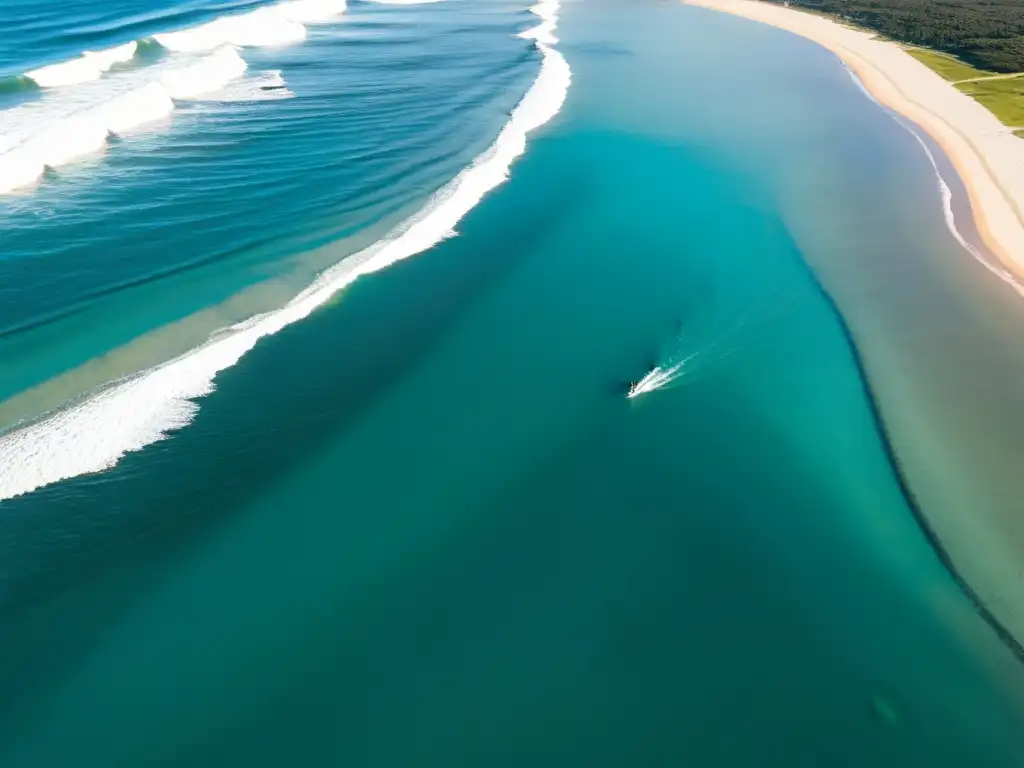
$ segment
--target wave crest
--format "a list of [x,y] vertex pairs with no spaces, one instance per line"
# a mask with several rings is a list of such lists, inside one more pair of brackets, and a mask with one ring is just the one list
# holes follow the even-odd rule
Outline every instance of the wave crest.
[[235,15],[227,15],[197,26],[155,35],[98,51],[85,51],[76,58],[39,67],[20,76],[7,78],[9,87],[20,90],[17,81],[24,76],[41,88],[60,88],[97,80],[117,64],[131,61],[139,51],[140,43],[154,41],[169,51],[192,53],[209,52],[226,45],[245,47],[270,47],[302,42],[308,34],[305,25],[335,20],[346,11],[346,0],[288,0],[278,4]]
[[35,82],[39,87],[46,88],[74,85],[98,79],[116,64],[130,61],[136,54],[139,45],[135,40],[123,45],[95,52],[86,51],[78,58],[46,66],[28,72],[24,75]]
[[[167,66],[153,65],[93,84],[118,63],[132,61],[141,46],[138,40],[101,51],[86,51],[77,58],[32,70],[23,77],[43,89],[60,89],[43,97],[42,101],[0,111],[0,195],[34,186],[46,171],[103,151],[110,135],[121,135],[141,126],[166,118],[174,109],[174,101],[198,99],[215,93],[230,101],[279,99],[294,96],[282,84],[261,82],[229,93],[223,89],[244,74],[248,66],[236,48],[283,45],[306,39],[306,24],[333,21],[346,10],[346,0],[291,0],[245,13],[221,17],[203,25],[154,36],[155,42],[173,53]],[[9,87],[20,86],[21,77],[7,79]],[[207,57],[197,60],[187,54],[208,53]]]
[[[194,400],[214,391],[216,374],[234,364],[262,338],[304,318],[354,280],[422,252],[454,234],[456,225],[486,194],[506,180],[512,163],[525,151],[527,135],[552,119],[561,109],[571,83],[571,70],[563,55],[529,31],[522,36],[532,36],[543,57],[538,77],[515,109],[494,143],[434,196],[421,211],[390,236],[322,273],[311,285],[280,310],[253,317],[222,332],[201,347],[163,365],[114,384],[79,403],[0,437],[0,500],[17,496],[65,479],[111,468],[125,455],[167,437],[169,433],[190,423],[199,407]],[[559,3],[545,0],[534,9],[552,34]]]
[[305,24],[331,20],[346,10],[345,0],[293,0],[239,15],[222,17],[208,23],[178,31],[153,35],[156,42],[168,50],[179,52],[199,52],[211,50],[226,44],[245,47],[270,47],[287,45],[303,41],[308,33]]
[[[0,137],[0,195],[33,185],[48,168],[57,168],[102,151],[111,135],[123,135],[141,126],[167,117],[174,109],[174,100],[193,99],[220,89],[246,72],[246,63],[233,47],[225,47],[193,64],[171,69],[147,84],[69,112],[59,111],[49,114],[29,105],[21,110],[21,129]],[[10,117],[11,109],[7,114],[10,122],[19,122]]]

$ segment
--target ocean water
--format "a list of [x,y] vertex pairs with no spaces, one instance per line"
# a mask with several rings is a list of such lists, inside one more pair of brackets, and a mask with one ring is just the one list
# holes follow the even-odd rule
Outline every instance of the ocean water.
[[[58,36],[36,16],[36,3],[24,9],[25,36],[6,36],[1,45],[8,57],[20,53],[28,60],[8,66],[8,80],[21,84],[4,111],[0,131],[13,148],[1,156],[0,189],[17,184],[21,167],[49,164],[36,188],[6,196],[0,206],[3,356],[12,362],[0,379],[0,398],[51,382],[28,407],[5,412],[6,422],[50,409],[72,395],[188,350],[223,326],[278,307],[354,248],[338,242],[374,227],[392,228],[489,145],[537,73],[540,62],[531,42],[514,36],[536,20],[525,8],[486,3],[424,5],[413,22],[406,7],[305,0],[299,4],[237,9],[214,3],[120,9],[111,23],[109,5],[82,4],[81,18],[60,7],[61,29],[79,51],[137,41],[137,54],[94,79],[65,87],[39,88],[18,74],[39,61],[71,57],[70,48],[42,44]],[[302,42],[274,38],[275,15],[309,19]],[[87,132],[98,123],[110,132],[71,158],[67,137]],[[178,323],[139,352],[108,353],[171,323]],[[235,48],[228,43],[245,38],[236,28],[249,31],[260,44]],[[228,305],[213,317],[196,318],[201,310]],[[106,354],[104,370],[81,369]]]
[[[5,766],[280,765],[844,765],[1023,766],[1024,671],[940,560],[913,513],[884,435],[897,399],[872,400],[889,354],[864,319],[877,299],[826,234],[870,231],[878,262],[891,247],[913,264],[972,263],[946,227],[933,169],[913,138],[867,101],[837,62],[770,30],[672,3],[600,1],[553,4],[444,0],[419,6],[359,3],[266,46],[249,25],[235,52],[248,66],[212,100],[174,99],[170,117],[110,142],[102,156],[47,171],[38,185],[1,199],[4,435],[0,439],[0,759]],[[36,2],[14,5],[22,50],[0,42],[13,110],[71,96],[79,86],[27,87],[18,74],[138,39],[146,50],[89,83],[143,73],[201,53],[166,50],[159,35],[258,8],[204,3],[39,12]],[[635,398],[626,397],[653,370],[663,375]],[[239,34],[223,24],[201,38]]]

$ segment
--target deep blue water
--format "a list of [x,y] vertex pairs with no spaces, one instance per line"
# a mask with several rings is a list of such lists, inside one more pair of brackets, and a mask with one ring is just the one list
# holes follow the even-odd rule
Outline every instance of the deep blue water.
[[[852,232],[841,243],[883,261],[891,247],[913,261],[959,257],[943,222],[931,168],[907,135],[861,97],[838,63],[762,28],[671,3],[588,2],[563,6],[554,49],[515,36],[538,20],[518,3],[450,0],[411,7],[358,3],[288,47],[243,47],[250,79],[278,69],[291,99],[178,102],[169,122],[113,142],[103,158],[49,172],[36,188],[1,200],[0,398],[6,425],[77,395],[79,400],[0,438],[0,489],[16,489],[0,503],[0,761],[4,766],[347,765],[1023,766],[1024,671],[935,554],[901,486],[864,367],[884,379],[886,351],[863,320],[875,299],[815,236]],[[573,69],[565,109],[531,134],[524,157],[442,240],[415,257],[389,239],[396,262],[361,277],[305,318],[282,327],[210,375],[216,389],[201,396],[196,386],[262,318],[147,376],[92,389],[199,345],[215,330],[285,305],[323,270],[379,239],[443,188],[420,223],[469,193],[444,185],[468,165],[485,170],[504,155],[489,150],[525,93],[530,115],[550,97],[556,50]],[[15,74],[77,53],[217,18],[223,6],[187,2],[159,9],[109,5],[49,17],[19,4],[22,55],[2,41],[5,71]],[[110,469],[23,492],[36,469],[116,446],[129,451]],[[630,401],[629,386],[654,368],[668,372],[665,385]],[[128,75],[177,55],[156,50],[157,61],[132,61]],[[10,98],[51,98],[47,89]]]

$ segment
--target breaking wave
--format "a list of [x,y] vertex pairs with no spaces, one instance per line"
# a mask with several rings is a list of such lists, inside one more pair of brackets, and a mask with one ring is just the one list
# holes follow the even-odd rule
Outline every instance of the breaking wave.
[[347,0],[291,0],[238,15],[221,17],[211,22],[177,31],[153,35],[154,40],[167,50],[178,52],[202,52],[212,50],[224,45],[233,45],[243,47],[264,47],[281,46],[303,41],[307,35],[306,24],[333,20],[345,11]]
[[240,14],[223,16],[209,22],[144,38],[99,51],[86,51],[74,59],[44,66],[14,77],[3,78],[0,83],[7,83],[0,91],[22,90],[28,87],[26,79],[41,88],[65,87],[97,80],[116,65],[132,61],[143,45],[151,41],[171,52],[199,53],[212,51],[225,45],[244,47],[270,47],[290,44],[304,40],[307,35],[306,25],[335,20],[346,11],[346,0],[290,0]]
[[35,185],[47,169],[55,169],[103,151],[111,135],[123,135],[141,126],[167,118],[175,110],[174,101],[214,98],[224,101],[258,101],[291,97],[279,74],[269,73],[228,91],[225,87],[243,76],[248,66],[237,49],[249,46],[275,46],[305,40],[307,24],[335,20],[346,8],[345,0],[292,0],[242,14],[222,17],[206,24],[154,36],[156,43],[175,54],[159,64],[143,67],[94,83],[117,64],[132,60],[141,45],[136,41],[101,51],[84,53],[76,59],[39,68],[6,82],[12,86],[29,82],[47,91],[41,99],[0,111],[0,195]]
[[0,195],[35,184],[47,169],[57,168],[103,151],[110,136],[127,134],[143,125],[166,118],[175,108],[174,101],[192,99],[220,89],[246,72],[246,64],[234,47],[225,47],[192,64],[169,68],[141,86],[133,79],[124,90],[104,90],[98,104],[88,101],[67,103],[63,101],[30,103],[0,113],[6,132],[0,135]]
[[87,51],[76,59],[46,66],[28,72],[24,75],[40,86],[44,88],[72,85],[98,79],[116,64],[130,61],[136,54],[139,45],[135,40],[126,44],[112,48],[95,52]]
[[334,21],[346,11],[346,0],[289,0],[240,14],[222,16],[210,22],[150,36],[98,51],[85,51],[76,58],[43,66],[19,75],[0,77],[0,93],[29,90],[34,87],[46,89],[77,85],[96,80],[119,64],[131,62],[141,50],[155,45],[172,52],[205,53],[227,45],[242,47],[270,47],[294,43],[305,39],[308,32],[305,25]]
[[216,374],[233,365],[262,338],[304,318],[356,279],[424,251],[453,234],[458,223],[490,191],[506,180],[512,163],[525,152],[528,134],[548,122],[561,110],[572,79],[568,63],[553,46],[559,3],[555,0],[543,0],[531,9],[541,23],[520,36],[534,40],[543,60],[535,82],[512,112],[493,145],[433,196],[426,206],[390,236],[322,273],[313,284],[279,310],[254,317],[220,332],[204,345],[165,364],[120,381],[70,407],[0,436],[0,499],[11,498],[64,479],[109,469],[127,453],[138,450],[189,424],[199,407],[195,400],[214,391]]

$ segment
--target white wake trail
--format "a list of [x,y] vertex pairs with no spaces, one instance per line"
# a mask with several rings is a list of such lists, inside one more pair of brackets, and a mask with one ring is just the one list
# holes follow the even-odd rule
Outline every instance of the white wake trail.
[[545,0],[532,9],[542,23],[521,36],[533,39],[543,58],[537,79],[515,109],[494,143],[434,196],[424,208],[391,236],[322,273],[312,285],[279,310],[254,317],[214,336],[207,344],[168,363],[117,383],[77,404],[0,437],[0,500],[8,499],[65,479],[111,468],[128,453],[142,449],[190,423],[199,407],[195,400],[214,391],[216,374],[235,363],[262,338],[304,318],[356,279],[424,251],[454,233],[457,223],[492,190],[507,180],[512,163],[524,153],[528,134],[550,121],[563,106],[572,79],[569,65],[552,44],[559,5],[552,0]]
[[683,375],[687,360],[665,367],[657,366],[632,385],[627,394],[627,399],[634,399],[648,393],[656,391],[665,387]]

